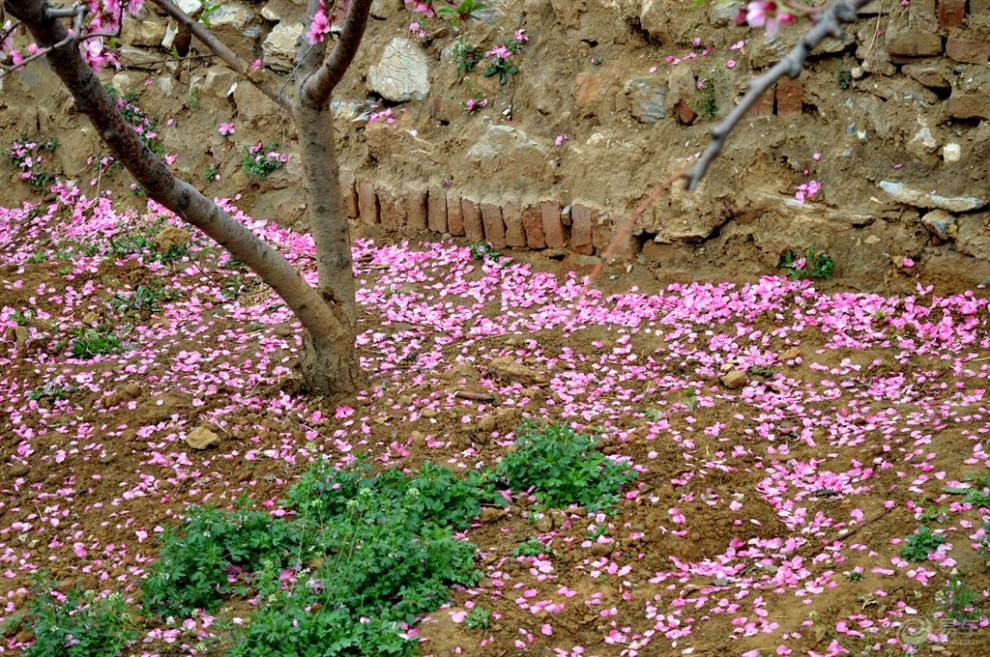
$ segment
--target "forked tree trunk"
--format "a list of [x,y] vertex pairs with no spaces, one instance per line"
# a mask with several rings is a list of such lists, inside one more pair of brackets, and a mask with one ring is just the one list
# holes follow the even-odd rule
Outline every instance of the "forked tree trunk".
[[[355,391],[365,382],[354,347],[354,280],[344,281],[341,275],[345,268],[350,274],[350,253],[347,226],[331,221],[343,215],[334,156],[332,150],[308,168],[313,172],[326,172],[324,184],[332,183],[330,192],[310,186],[311,206],[319,206],[318,216],[328,215],[331,220],[318,222],[324,229],[314,228],[318,249],[331,248],[332,255],[320,255],[320,290],[313,289],[273,247],[256,236],[189,184],[176,178],[159,157],[155,156],[118,112],[113,100],[103,88],[91,67],[82,60],[76,44],[70,42],[51,51],[47,57],[52,68],[89,118],[114,157],[124,165],[149,196],[201,230],[259,275],[286,303],[303,325],[304,335],[301,362],[304,379],[311,393],[321,395]],[[8,0],[6,6],[23,22],[42,48],[64,41],[67,36],[65,25],[46,14],[48,6],[44,0]],[[315,143],[304,146],[303,161],[311,157],[316,147]],[[322,270],[324,262],[337,263],[325,276]],[[366,10],[370,0],[351,0]]]

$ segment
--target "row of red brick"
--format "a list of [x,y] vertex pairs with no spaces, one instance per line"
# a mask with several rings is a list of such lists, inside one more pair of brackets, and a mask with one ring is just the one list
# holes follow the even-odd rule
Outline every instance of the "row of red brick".
[[[577,202],[564,208],[559,201],[549,200],[528,203],[512,200],[499,203],[478,199],[438,185],[425,189],[410,186],[401,191],[379,186],[369,179],[355,179],[351,172],[342,172],[341,180],[347,217],[368,225],[379,224],[388,231],[398,231],[404,228],[465,237],[472,242],[486,240],[497,248],[507,247],[536,249],[569,247],[574,252],[587,255],[604,252],[612,238],[613,225],[610,217],[595,208]],[[617,255],[629,257],[635,253],[636,241],[630,238]]]

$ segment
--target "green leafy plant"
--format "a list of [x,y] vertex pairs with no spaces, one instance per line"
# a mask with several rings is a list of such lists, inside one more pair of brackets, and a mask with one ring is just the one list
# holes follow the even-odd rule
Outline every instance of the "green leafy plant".
[[73,393],[79,391],[79,387],[70,385],[66,386],[56,383],[50,382],[45,384],[40,388],[32,390],[27,393],[27,399],[35,401],[45,400],[58,401],[67,399]]
[[209,0],[203,0],[202,5],[202,10],[197,18],[205,27],[211,27],[212,18],[217,11],[221,8],[221,3],[214,3]]
[[464,619],[465,625],[467,629],[483,629],[488,628],[491,614],[491,610],[480,606],[475,606]]
[[982,613],[976,601],[976,595],[971,589],[967,588],[964,582],[957,574],[952,573],[941,591],[935,592],[936,603],[939,609],[954,626],[968,628],[981,618]]
[[851,571],[845,571],[843,574],[847,580],[852,581],[858,581],[862,580],[864,576],[863,572],[856,570]]
[[114,593],[101,598],[95,592],[75,587],[63,596],[55,593],[51,579],[45,574],[38,575],[23,613],[10,619],[3,629],[5,633],[29,629],[35,637],[34,643],[20,654],[24,657],[115,657],[121,654],[127,644],[136,638],[135,624],[120,594]]
[[499,258],[501,254],[491,244],[486,241],[480,241],[470,246],[470,253],[472,260],[495,260]]
[[638,477],[629,464],[608,459],[596,449],[596,441],[593,437],[576,432],[567,425],[554,424],[541,427],[529,421],[519,427],[513,450],[503,457],[495,469],[495,476],[514,490],[534,489],[536,497],[544,507],[560,508],[575,504],[591,509],[611,510],[619,503],[621,487]]
[[450,22],[456,27],[475,17],[476,13],[482,10],[486,7],[485,3],[475,0],[462,0],[457,4],[443,4],[436,8],[437,15]]
[[191,508],[184,525],[179,528],[166,529],[161,536],[161,552],[143,584],[145,608],[153,613],[186,617],[197,609],[213,610],[235,587],[228,579],[228,575],[243,575],[254,571],[266,560],[280,566],[288,562],[290,557],[296,553],[301,537],[295,524],[280,521],[263,512],[252,511],[244,499],[234,511],[225,512],[209,506]]
[[452,48],[451,55],[453,60],[457,66],[458,73],[465,75],[474,69],[474,67],[484,58],[484,50],[477,46],[468,43],[462,34],[457,40]]
[[696,82],[696,87],[699,93],[699,98],[691,103],[692,109],[699,115],[709,120],[714,119],[717,115],[719,111],[718,94],[718,86],[722,84],[723,75],[718,69],[714,69],[705,75],[698,78]]
[[243,149],[242,168],[245,174],[255,178],[263,179],[283,166],[288,159],[286,155],[278,151],[278,143],[274,142],[264,146],[260,141],[252,146],[245,146]]
[[931,529],[924,525],[919,525],[917,531],[906,538],[906,543],[901,549],[900,553],[903,558],[909,561],[919,562],[927,560],[929,554],[933,552],[945,541],[942,535],[933,533]]
[[209,165],[206,170],[204,174],[205,179],[207,183],[218,181],[220,180],[221,176],[219,168],[221,163],[216,162]]
[[73,338],[71,352],[76,358],[87,359],[120,351],[123,345],[123,338],[110,330],[87,327],[75,329],[72,333]]
[[818,279],[829,280],[833,277],[835,265],[834,260],[828,255],[824,253],[817,253],[813,244],[808,247],[804,256],[798,256],[791,250],[786,251],[779,260],[778,267],[785,269],[790,280],[811,279]]
[[121,94],[120,90],[108,83],[103,86],[115,101],[117,108],[121,115],[135,130],[148,148],[157,155],[163,155],[165,151],[164,146],[159,139],[156,131],[157,120],[137,105],[137,94],[132,92]]
[[488,65],[483,74],[486,78],[498,75],[500,84],[505,85],[508,81],[508,76],[517,74],[519,69],[510,59],[519,52],[528,40],[524,30],[517,30],[512,37],[506,39],[483,54],[488,60]]
[[847,90],[851,86],[852,78],[852,74],[848,71],[840,64],[837,68],[836,75],[838,85],[840,89]]
[[532,537],[515,548],[512,552],[513,556],[537,557],[541,555],[548,555],[554,553],[551,549],[543,544],[537,537]]
[[19,179],[35,187],[46,187],[54,178],[54,174],[41,167],[45,162],[45,153],[53,153],[59,144],[58,139],[50,138],[43,141],[31,140],[23,137],[19,140],[15,140],[5,152],[8,159],[19,171]]

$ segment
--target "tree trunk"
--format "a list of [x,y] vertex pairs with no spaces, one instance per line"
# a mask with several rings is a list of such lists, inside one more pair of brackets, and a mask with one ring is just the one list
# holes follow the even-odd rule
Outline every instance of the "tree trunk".
[[[76,43],[70,42],[51,51],[47,57],[52,68],[89,118],[114,157],[124,165],[149,196],[201,230],[256,273],[283,299],[303,325],[305,333],[301,362],[307,387],[312,394],[324,395],[357,390],[364,381],[354,347],[353,302],[353,280],[349,297],[350,310],[336,298],[345,285],[328,286],[322,293],[310,287],[277,251],[223,211],[191,185],[176,178],[161,159],[153,154],[119,113],[114,102],[100,84],[91,67],[82,60]],[[47,15],[47,3],[42,0],[9,0],[6,6],[21,20],[42,48],[61,42],[67,38],[66,28],[60,21]],[[340,371],[328,371],[329,366]]]

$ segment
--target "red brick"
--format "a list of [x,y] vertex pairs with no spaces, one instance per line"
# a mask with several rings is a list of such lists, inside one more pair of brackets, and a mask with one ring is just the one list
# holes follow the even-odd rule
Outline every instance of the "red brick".
[[527,240],[523,223],[523,215],[518,201],[513,200],[505,203],[502,207],[502,219],[505,225],[506,232],[505,239],[507,246],[515,248],[521,248],[527,246]]
[[572,229],[571,236],[571,249],[577,253],[588,255],[594,254],[593,235],[593,226],[597,218],[597,212],[589,207],[579,204],[573,204],[571,210]]
[[946,55],[957,62],[976,64],[986,64],[990,58],[990,46],[984,41],[958,39],[950,37],[947,41],[946,46]]
[[746,116],[755,117],[769,116],[773,114],[773,110],[775,98],[776,86],[773,86],[762,94],[759,97],[748,111]]
[[965,10],[966,0],[939,0],[938,5],[938,19],[940,24],[945,27],[960,26],[963,24],[965,17]]
[[776,102],[777,114],[781,116],[789,116],[798,115],[803,112],[803,84],[800,79],[795,79],[783,78],[777,83],[776,94]]
[[339,179],[343,204],[344,215],[353,220],[359,216],[359,209],[354,176],[353,172],[348,171],[341,169],[339,173]]
[[382,226],[386,229],[392,231],[397,231],[406,224],[406,216],[404,199],[400,199],[395,192],[395,191],[383,188],[378,190],[378,201],[380,209],[380,218]]
[[505,226],[502,215],[502,209],[497,203],[491,202],[482,202],[481,207],[482,222],[484,228],[485,238],[494,248],[499,249],[506,247],[506,233]]
[[380,210],[373,185],[370,181],[362,180],[357,183],[358,207],[358,213],[361,223],[369,225],[380,223]]
[[560,248],[564,246],[566,242],[566,238],[563,225],[561,221],[561,207],[558,201],[542,201],[540,205],[542,224],[546,246],[552,248]]
[[470,242],[479,242],[484,240],[484,227],[478,203],[471,199],[461,198],[461,207],[465,237],[466,236]]
[[535,249],[542,249],[546,247],[546,244],[540,207],[532,205],[527,207],[523,210],[522,219],[526,240],[526,246]]
[[427,230],[427,195],[426,190],[410,188],[405,195],[405,200],[407,219],[407,223],[411,228],[419,230]]
[[447,195],[446,211],[448,231],[455,236],[463,236],[465,233],[461,199],[456,195],[449,193]]
[[442,234],[448,232],[447,203],[446,192],[442,187],[434,186],[430,188],[428,196],[428,226],[431,231]]

